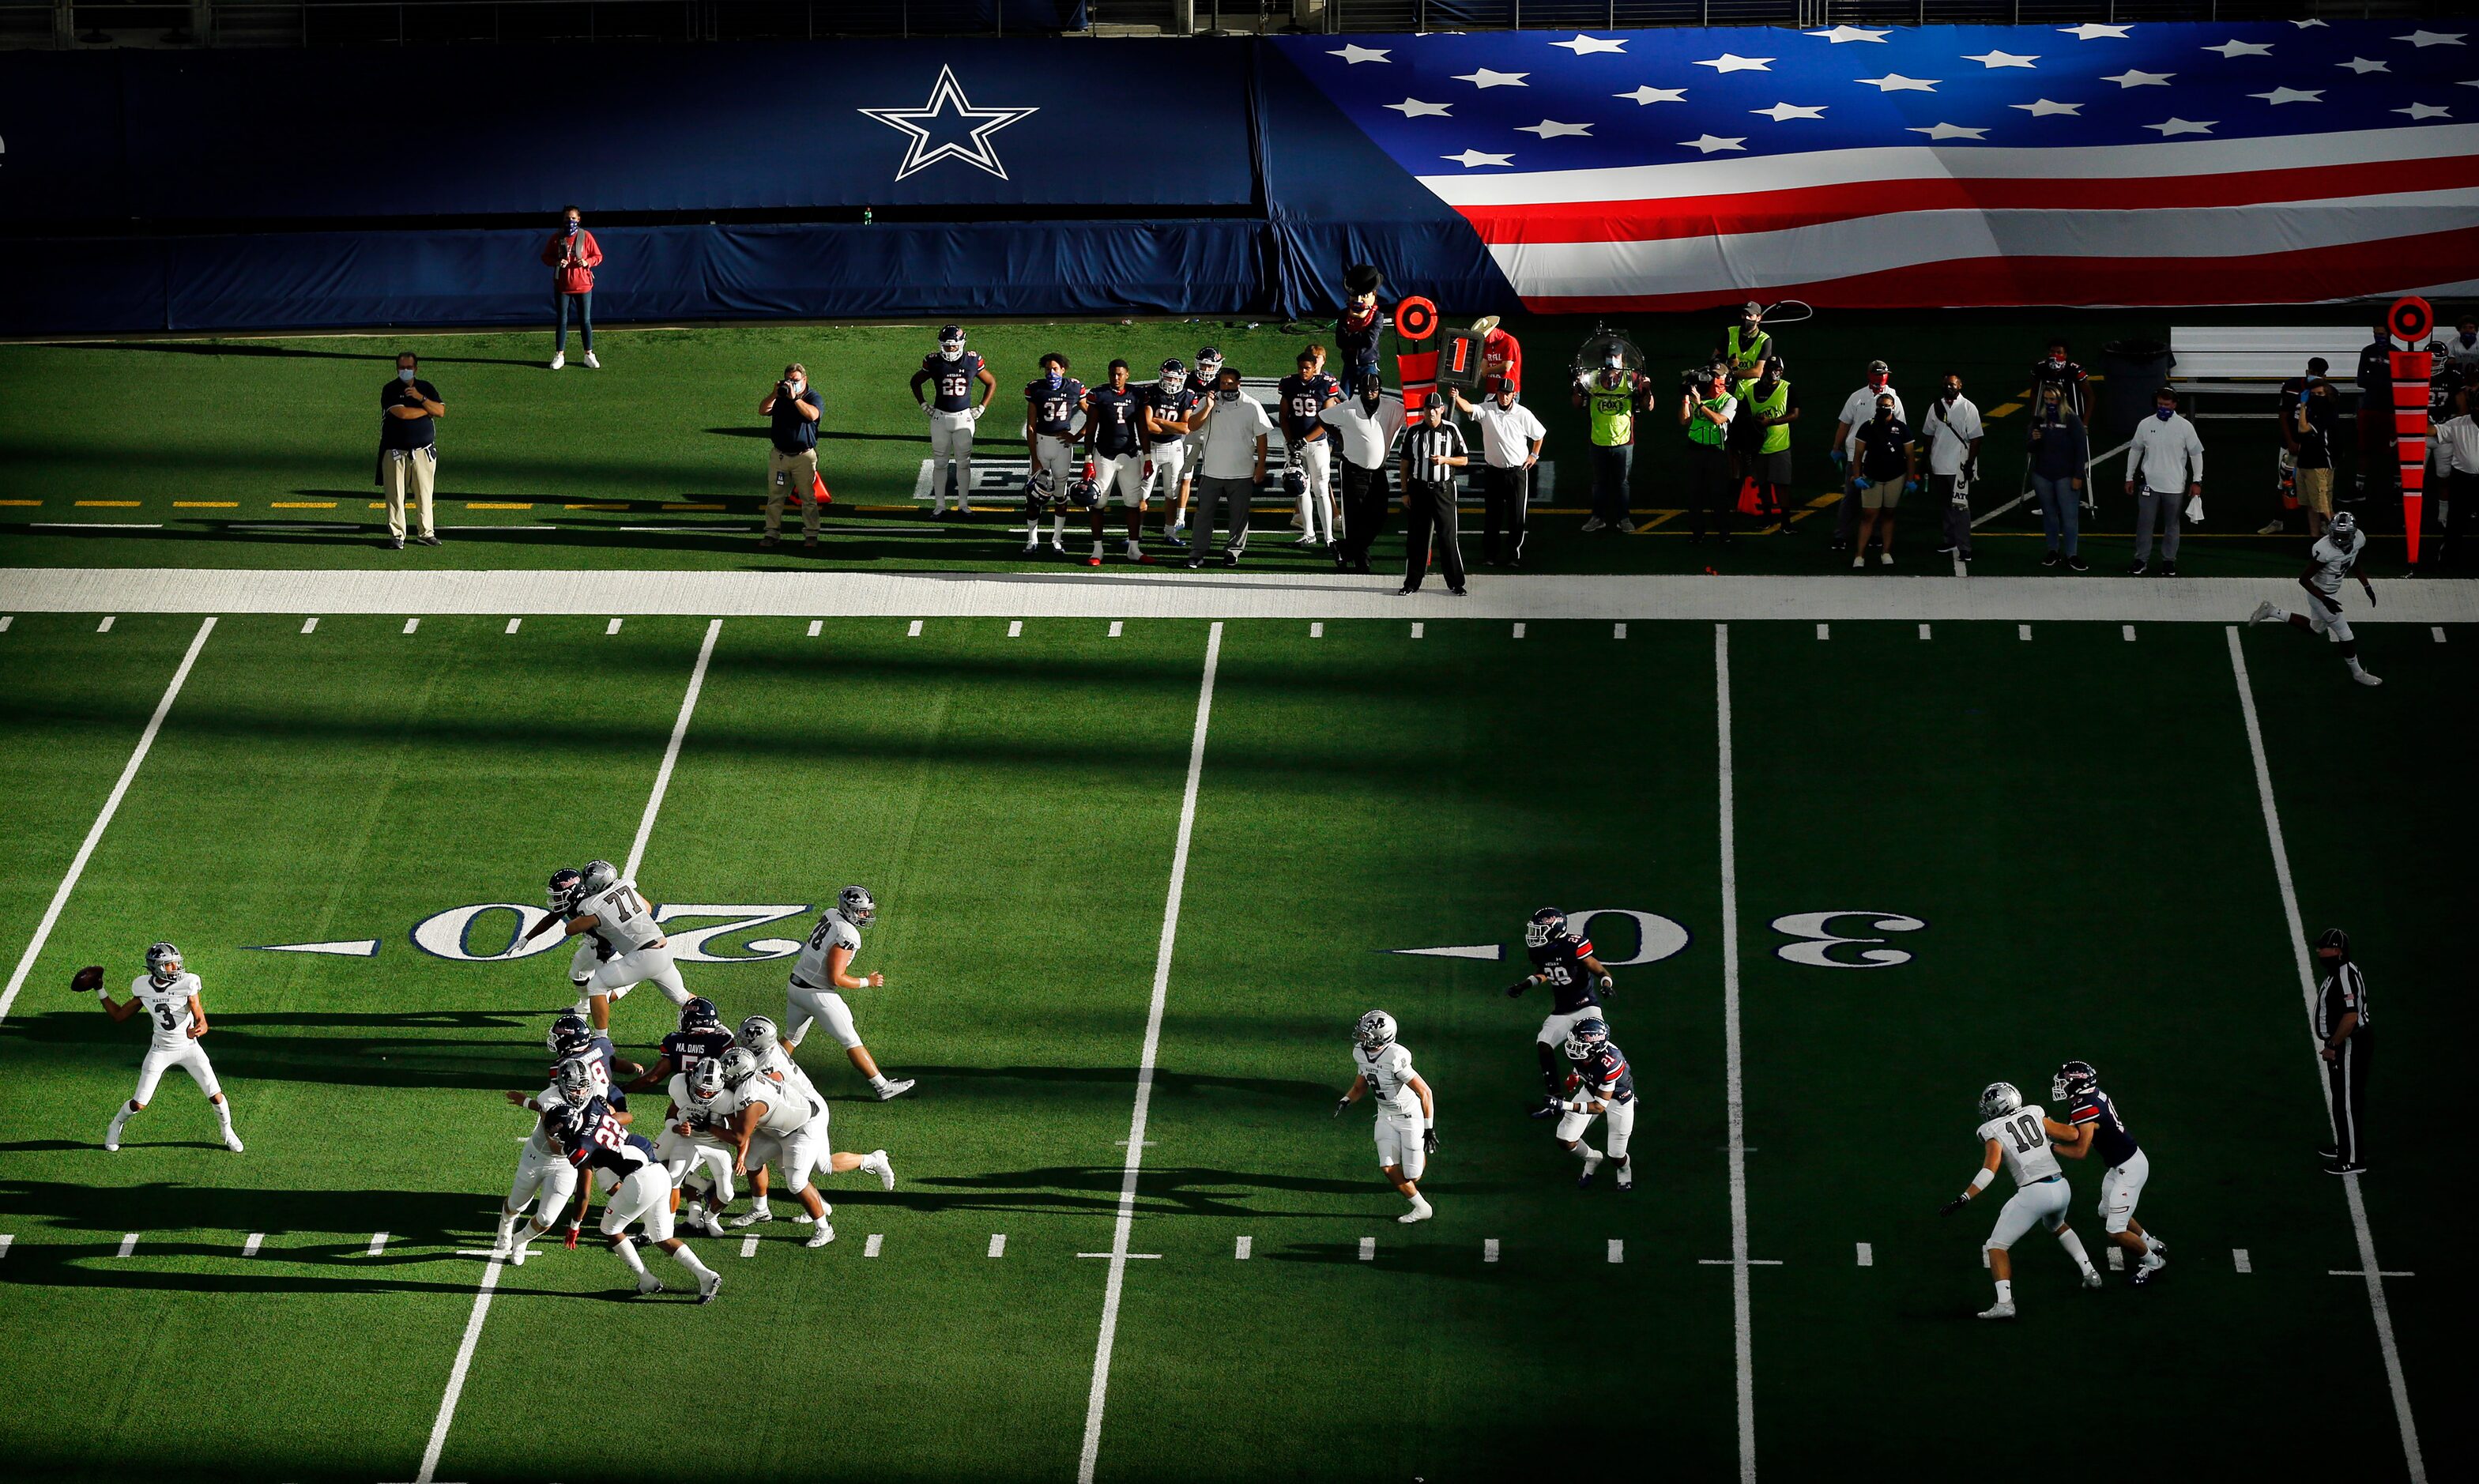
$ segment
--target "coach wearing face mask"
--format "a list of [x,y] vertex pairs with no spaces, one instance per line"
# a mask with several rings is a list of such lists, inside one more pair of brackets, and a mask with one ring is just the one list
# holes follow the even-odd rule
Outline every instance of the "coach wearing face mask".
[[2165,385],[2155,391],[2155,417],[2145,421],[2135,432],[2129,452],[2125,494],[2137,499],[2135,553],[2130,575],[2143,576],[2149,570],[2156,522],[2165,523],[2160,576],[2176,577],[2183,504],[2187,500],[2200,499],[2204,450],[2192,423],[2178,413],[2175,393]]
[[556,371],[565,366],[565,349],[572,308],[578,318],[583,364],[589,369],[601,369],[593,348],[592,299],[594,285],[593,269],[603,258],[593,234],[582,229],[579,209],[572,204],[564,210],[562,224],[543,249],[540,260],[553,270],[553,297],[556,322],[555,352],[549,369]]
[[406,504],[408,494],[414,499],[420,526],[415,545],[439,546],[433,523],[436,458],[435,422],[446,414],[435,386],[418,377],[418,357],[410,351],[398,355],[396,372],[381,389],[382,427],[377,481],[385,489],[390,550],[402,550],[407,540]]
[[1379,371],[1364,369],[1353,375],[1353,395],[1323,409],[1317,418],[1336,432],[1343,510],[1342,534],[1333,547],[1338,571],[1370,574],[1369,552],[1385,520],[1389,500],[1388,453],[1406,423],[1401,402],[1385,397]]

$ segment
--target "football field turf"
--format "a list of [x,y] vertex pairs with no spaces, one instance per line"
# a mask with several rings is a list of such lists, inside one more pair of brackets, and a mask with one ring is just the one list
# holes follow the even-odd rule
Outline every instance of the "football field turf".
[[[2404,1394],[2439,1479],[2466,1467],[2446,1200],[2466,1000],[2472,627],[2383,626],[2366,640],[2382,690],[2352,687],[2321,641],[2213,624],[1376,621],[400,616],[17,613],[0,634],[11,807],[1,869],[0,1320],[21,1378],[0,1443],[26,1476],[428,1480],[617,1478],[699,1458],[745,1478],[1502,1479],[1572,1467],[1689,1478],[1943,1477],[2030,1464],[2190,1478],[2404,1477]],[[835,1147],[889,1150],[901,1182],[828,1181],[838,1241],[809,1251],[784,1199],[754,1243],[689,1238],[726,1280],[718,1301],[636,1297],[612,1255],[549,1246],[519,1269],[480,1260],[526,1121],[499,1093],[540,1086],[567,953],[504,956],[554,866],[633,854],[700,992],[732,1020],[782,1011],[783,953],[848,881],[878,895],[855,1010],[873,1051],[918,1091],[881,1105],[821,1034],[800,1057],[831,1100]],[[2096,1062],[2155,1164],[2140,1215],[2172,1248],[2159,1284],[2086,1292],[2044,1235],[2016,1247],[2019,1323],[1979,1324],[1989,1206],[1936,1217],[1977,1164],[1978,1089],[2002,1077],[2038,1104],[2063,1059]],[[1618,979],[1608,1014],[1644,1095],[1633,1191],[1575,1188],[1576,1163],[1528,1118],[1542,991],[1513,1002],[1525,914],[1547,902],[1579,915]],[[111,1155],[100,1138],[146,1040],[63,989],[82,962],[125,985],[160,937],[203,977],[212,1053],[249,1152],[234,1157],[177,1071]],[[2389,1029],[2371,1103],[2372,1174],[2332,1179],[2297,932],[2347,925]],[[1430,1223],[1399,1226],[1361,1111],[1334,1119],[1354,1020],[1389,1009],[1440,1101]],[[647,1062],[673,1011],[647,987],[613,1011],[622,1053]],[[2098,1167],[2069,1164],[2074,1223],[2099,1260]]]

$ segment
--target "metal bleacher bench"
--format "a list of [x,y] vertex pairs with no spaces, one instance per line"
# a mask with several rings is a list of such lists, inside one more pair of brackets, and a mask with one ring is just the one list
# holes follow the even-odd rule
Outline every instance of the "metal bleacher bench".
[[2370,336],[2365,327],[2325,326],[2176,326],[2171,330],[2171,385],[2185,394],[2240,394],[2271,392],[2283,381],[2303,374],[2308,359],[2321,355],[2330,364],[2327,375],[2338,390],[2354,389],[2359,351]]

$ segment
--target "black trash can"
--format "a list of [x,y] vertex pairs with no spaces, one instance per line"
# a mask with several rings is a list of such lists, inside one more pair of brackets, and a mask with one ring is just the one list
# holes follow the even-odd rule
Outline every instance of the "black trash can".
[[2168,381],[2175,358],[2168,345],[2149,340],[2121,340],[2104,345],[2100,367],[2104,378],[2097,412],[2093,452],[2098,453],[2130,439],[2144,418],[2151,416],[2155,392]]

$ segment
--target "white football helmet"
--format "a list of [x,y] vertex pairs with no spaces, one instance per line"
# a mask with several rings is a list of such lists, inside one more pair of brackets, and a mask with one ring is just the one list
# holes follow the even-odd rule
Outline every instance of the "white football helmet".
[[758,1074],[759,1068],[757,1059],[747,1048],[736,1045],[724,1053],[717,1062],[722,1083],[728,1087],[737,1087]]
[[1980,1096],[1979,1108],[1984,1117],[1998,1117],[2014,1112],[2022,1107],[2023,1099],[2018,1089],[2010,1084],[2000,1082],[1988,1085]]
[[764,1015],[751,1015],[740,1023],[735,1037],[735,1045],[761,1057],[779,1042],[776,1023]]
[[710,1103],[727,1089],[721,1058],[707,1057],[700,1061],[689,1072],[686,1086],[691,1101],[699,1103]]
[[1355,1041],[1363,1048],[1374,1050],[1393,1043],[1396,1037],[1397,1026],[1395,1019],[1388,1012],[1372,1010],[1360,1018],[1355,1031]]
[[838,894],[836,911],[856,930],[866,928],[875,921],[875,900],[865,887],[856,884],[843,887]]

